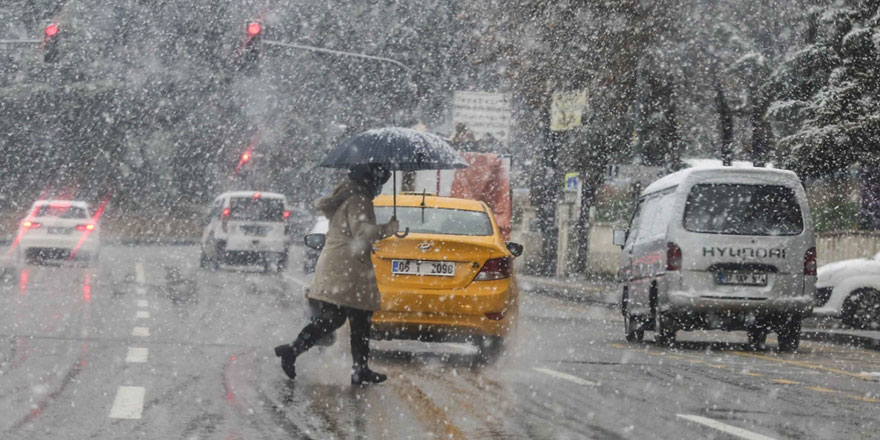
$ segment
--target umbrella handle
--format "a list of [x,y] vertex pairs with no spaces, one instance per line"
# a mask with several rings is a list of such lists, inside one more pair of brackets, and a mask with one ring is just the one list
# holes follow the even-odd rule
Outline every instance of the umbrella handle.
[[405,238],[409,233],[409,228],[407,227],[403,233],[397,232],[393,235],[400,239]]

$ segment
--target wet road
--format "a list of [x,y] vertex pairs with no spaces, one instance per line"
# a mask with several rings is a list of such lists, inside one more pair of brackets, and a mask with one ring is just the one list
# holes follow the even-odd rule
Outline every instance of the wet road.
[[876,438],[880,424],[880,353],[837,345],[803,341],[800,354],[777,354],[772,336],[766,352],[747,351],[744,333],[684,333],[672,349],[623,342],[619,314],[606,308],[524,293],[518,331],[507,354],[493,366],[475,365],[475,350],[466,345],[387,341],[373,342],[375,369],[390,374],[387,384],[363,388],[350,386],[347,331],[343,330],[336,345],[304,354],[298,363],[299,379],[291,386],[283,376],[270,348],[293,338],[306,321],[301,287],[307,282],[295,255],[286,274],[265,274],[243,270],[199,270],[197,247],[106,247],[97,268],[28,266],[8,270],[0,282],[0,438],[278,439],[283,438],[473,438]]

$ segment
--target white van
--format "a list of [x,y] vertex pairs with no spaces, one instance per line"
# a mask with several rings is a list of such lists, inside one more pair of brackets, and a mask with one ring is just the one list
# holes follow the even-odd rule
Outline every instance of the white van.
[[626,340],[641,341],[644,330],[654,330],[656,343],[671,344],[677,331],[703,329],[746,330],[751,346],[762,349],[769,331],[777,332],[780,351],[796,351],[799,343],[801,319],[811,311],[816,288],[816,250],[808,204],[802,184],[793,172],[773,169],[716,167],[686,169],[659,179],[642,192],[627,231],[615,231],[614,242],[622,247],[619,276],[621,283],[620,309],[624,317]]
[[253,191],[236,191],[221,194],[213,201],[201,239],[201,266],[215,268],[220,264],[262,264],[266,270],[285,268],[288,257],[287,222],[289,215],[285,196],[277,193]]

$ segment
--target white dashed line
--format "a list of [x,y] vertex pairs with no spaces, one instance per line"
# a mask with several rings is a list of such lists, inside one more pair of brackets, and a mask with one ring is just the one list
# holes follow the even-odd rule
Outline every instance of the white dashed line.
[[150,306],[149,305],[148,301],[144,300],[137,300],[137,306],[142,308],[146,308]]
[[136,262],[135,265],[135,280],[137,283],[142,285],[146,283],[145,274],[143,264],[142,262]]
[[136,313],[136,319],[146,319],[150,318],[150,312],[148,311],[142,310],[138,310]]
[[685,419],[717,430],[734,436],[749,440],[775,440],[774,438],[766,436],[733,426],[722,423],[712,419],[700,416],[683,414],[677,414],[677,417]]
[[150,336],[150,333],[149,328],[145,327],[134,327],[132,331],[131,336],[142,337],[146,337]]
[[539,367],[535,367],[534,370],[551,376],[569,381],[580,385],[589,386],[598,386],[598,383],[583,379],[579,377],[568,374],[545,368]]
[[119,387],[110,412],[109,417],[123,419],[139,419],[142,417],[143,405],[145,394],[145,388],[136,386],[121,386]]
[[148,358],[149,352],[148,348],[136,347],[129,347],[125,360],[126,363],[145,363]]

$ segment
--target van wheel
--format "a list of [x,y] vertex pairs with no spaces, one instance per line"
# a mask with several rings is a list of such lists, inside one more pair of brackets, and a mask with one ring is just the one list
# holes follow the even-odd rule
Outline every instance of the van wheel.
[[670,346],[675,343],[676,331],[672,326],[671,318],[658,310],[655,314],[654,340],[657,345]]
[[644,325],[641,319],[626,312],[624,313],[625,338],[627,342],[642,342],[644,335]]
[[766,340],[768,333],[768,329],[761,327],[763,328],[751,328],[747,329],[748,339],[748,345],[751,350],[756,351],[763,351],[765,348]]
[[795,352],[798,350],[801,330],[801,316],[791,316],[784,322],[780,326],[777,332],[778,336],[778,347],[780,352]]
[[880,291],[868,288],[865,288],[857,290],[846,299],[842,307],[841,316],[843,323],[850,327],[860,329],[880,329]]

